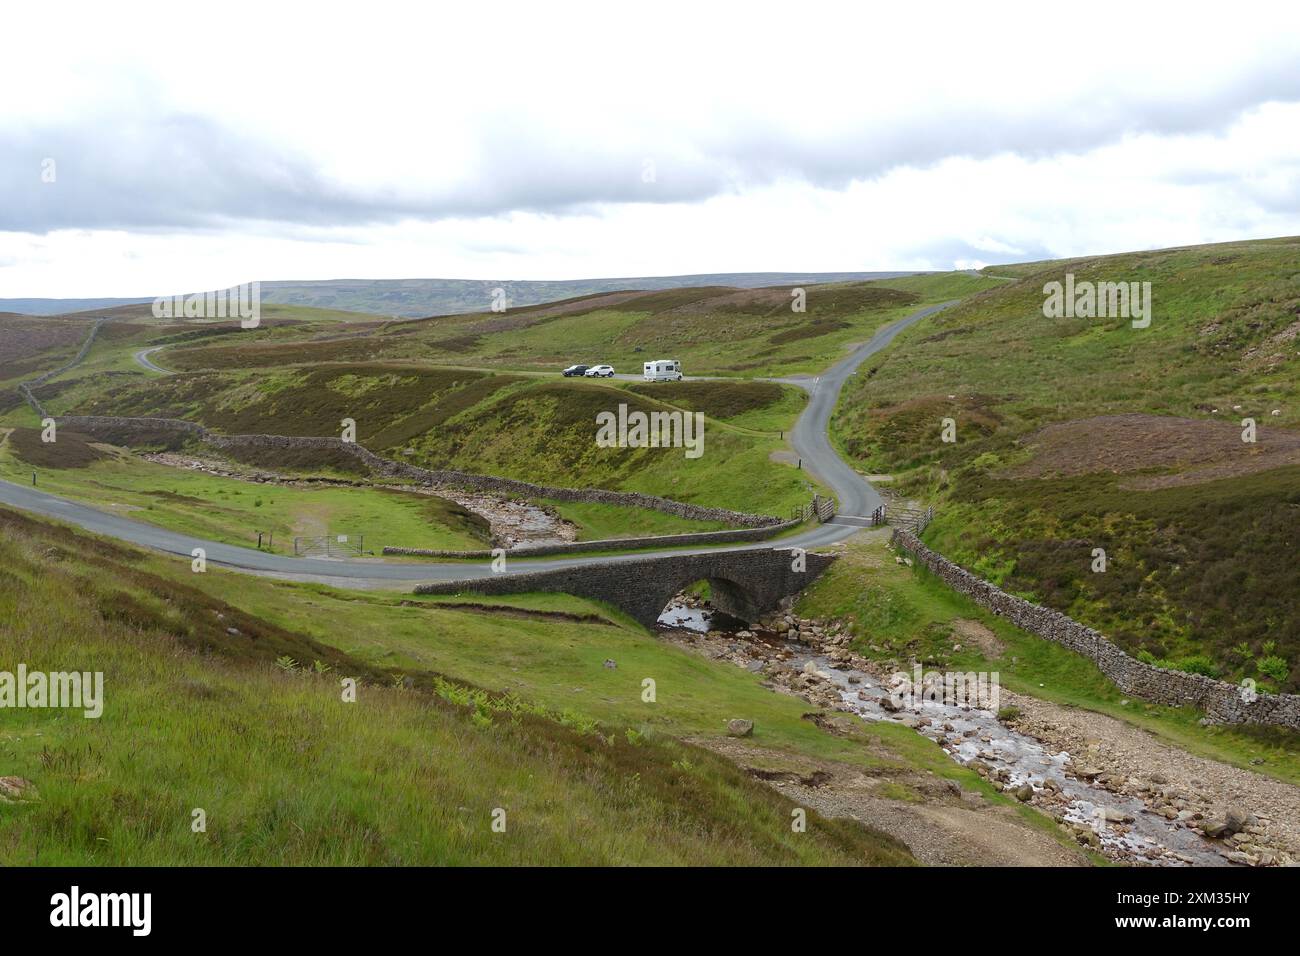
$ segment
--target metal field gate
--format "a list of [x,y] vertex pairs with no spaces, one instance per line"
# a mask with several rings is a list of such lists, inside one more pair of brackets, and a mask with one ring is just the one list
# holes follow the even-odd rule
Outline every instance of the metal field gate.
[[363,554],[364,535],[359,534],[355,535],[343,534],[331,534],[322,536],[294,537],[294,554],[298,556],[311,557],[357,557]]

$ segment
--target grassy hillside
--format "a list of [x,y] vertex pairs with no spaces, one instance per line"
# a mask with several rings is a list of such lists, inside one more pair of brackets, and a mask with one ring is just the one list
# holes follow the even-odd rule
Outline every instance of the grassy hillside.
[[[370,663],[206,593],[199,575],[174,581],[159,560],[0,510],[0,612],[7,624],[0,638],[4,662],[23,661],[31,671],[100,670],[104,675],[104,713],[96,720],[63,709],[7,710],[0,771],[32,781],[40,798],[29,803],[0,803],[0,857],[12,864],[74,865],[275,864],[903,864],[911,859],[899,843],[852,821],[828,821],[810,812],[807,833],[791,833],[789,802],[714,755],[645,729],[596,722],[566,701],[559,710],[514,694],[489,694],[425,669]],[[393,608],[387,618],[438,613],[460,625],[467,637],[490,617]],[[229,576],[234,588],[259,598],[274,587],[269,581]],[[530,636],[563,641],[573,624],[539,622]],[[330,633],[350,631],[345,602],[336,602]],[[341,700],[341,677],[361,680],[356,703]],[[495,808],[506,810],[506,832],[491,829]],[[206,833],[192,831],[195,808],[206,813]]]
[[999,280],[962,274],[942,274],[904,279],[801,287],[806,294],[805,312],[794,312],[793,285],[748,290],[717,286],[646,292],[614,292],[519,308],[385,324],[373,335],[275,342],[257,335],[169,354],[168,360],[181,369],[257,368],[292,363],[405,359],[430,363],[557,371],[572,363],[611,363],[620,371],[638,373],[646,359],[668,357],[680,359],[687,374],[743,374],[748,377],[818,372],[842,356],[845,347],[868,338],[877,328],[925,304],[1001,284]]
[[[757,724],[747,744],[758,749],[767,765],[780,765],[787,756],[830,761],[859,775],[861,787],[931,790],[934,777],[950,780],[987,798],[989,806],[1016,806],[970,771],[955,764],[930,741],[897,724],[862,724],[851,733],[828,733],[811,717],[807,702],[766,689],[761,675],[691,653],[665,642],[611,608],[562,594],[527,594],[485,599],[477,595],[413,596],[405,591],[346,591],[326,586],[275,581],[213,569],[196,581],[185,561],[146,557],[141,568],[170,581],[201,588],[214,599],[236,605],[261,622],[321,643],[365,666],[408,676],[434,671],[525,701],[578,726],[598,721],[605,730],[632,740],[688,739],[708,746],[726,740],[726,721],[741,714]],[[642,698],[644,679],[654,679],[657,697],[651,705]],[[1043,819],[1027,811],[1023,818],[1037,828]]]
[[356,335],[384,324],[373,316],[292,306],[266,306],[259,329],[245,332],[236,321],[154,319],[148,304],[66,315],[34,316],[0,315],[0,424],[31,425],[37,421],[15,390],[18,383],[64,365],[77,354],[96,320],[108,316],[88,354],[80,364],[36,389],[37,398],[51,407],[69,407],[88,400],[105,388],[124,383],[145,381],[152,377],[133,358],[138,350],[157,345],[172,346],[216,340],[238,332],[270,341],[312,335]]
[[36,377],[47,371],[61,367],[76,355],[94,323],[90,320],[76,320],[53,318],[38,318],[5,314],[0,316],[0,423],[14,416],[26,416],[28,411],[25,401],[16,390],[19,383]]
[[[357,441],[377,453],[427,467],[466,470],[567,487],[595,487],[638,491],[709,505],[783,515],[810,495],[804,474],[771,458],[785,446],[779,429],[788,428],[804,402],[799,389],[767,383],[692,383],[635,391],[610,383],[406,365],[370,363],[182,374],[113,386],[69,410],[80,413],[189,418],[225,434],[258,433],[338,437],[344,417],[357,422]],[[708,415],[702,457],[687,459],[683,448],[602,448],[595,446],[597,413],[616,412],[620,404],[645,412],[699,410]],[[332,464],[304,460],[277,451],[249,463],[276,468]],[[341,458],[334,467],[356,467],[350,460]]]
[[[900,488],[939,504],[939,517],[927,536],[952,558],[1019,593],[1049,604],[1097,627],[1143,657],[1231,679],[1250,676],[1269,688],[1295,690],[1300,676],[1300,586],[1295,556],[1300,550],[1300,376],[1296,375],[1300,327],[1300,240],[1288,239],[1156,251],[989,270],[1018,277],[919,324],[863,369],[843,397],[832,428],[840,447],[866,470],[901,472]],[[1069,272],[1078,280],[1151,282],[1154,315],[1149,329],[1135,329],[1127,319],[1050,319],[1043,316],[1044,286]],[[1104,548],[1110,561],[1104,574],[1091,571],[1093,548]],[[1241,419],[1257,421],[1257,442],[1241,442]],[[957,443],[941,442],[942,419],[955,420]]]

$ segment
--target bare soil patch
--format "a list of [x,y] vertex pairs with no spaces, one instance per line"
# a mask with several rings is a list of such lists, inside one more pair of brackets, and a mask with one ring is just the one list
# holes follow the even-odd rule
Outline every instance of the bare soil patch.
[[717,752],[803,807],[810,808],[829,818],[849,817],[901,840],[922,864],[944,866],[1088,866],[1086,855],[1059,842],[1047,831],[1033,827],[1012,808],[991,804],[978,794],[928,772],[889,765],[870,768],[770,751],[732,738],[694,738],[690,742]]
[[1004,644],[989,627],[978,621],[969,619],[957,618],[951,622],[953,634],[961,643],[975,645],[986,657],[997,660],[1003,654],[1006,648]]
[[1123,487],[1143,490],[1191,484],[1237,476],[1300,463],[1300,434],[1277,428],[1257,427],[1256,443],[1243,442],[1240,422],[1220,422],[1142,414],[1126,414],[1090,418],[1048,425],[1026,440],[1035,456],[1028,462],[1005,471],[1004,476],[1018,479],[1074,476],[1097,473],[1128,474],[1151,469],[1170,470],[1170,474],[1134,476]]

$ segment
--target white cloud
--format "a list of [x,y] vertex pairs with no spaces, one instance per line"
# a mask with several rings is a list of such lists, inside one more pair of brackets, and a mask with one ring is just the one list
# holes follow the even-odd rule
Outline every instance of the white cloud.
[[[1300,16],[1292,10],[1182,6],[1176,19],[1159,9],[1109,3],[1050,14],[1039,5],[1001,7],[996,17],[972,16],[968,5],[918,12],[825,5],[471,5],[435,12],[379,2],[341,12],[234,3],[200,19],[182,5],[159,4],[131,17],[101,5],[15,8],[0,83],[12,92],[0,107],[0,266],[0,296],[142,295],[221,286],[254,278],[400,277],[543,278],[719,271],[926,268],[1299,232],[1300,74],[1293,67]],[[39,181],[45,156],[58,162],[56,183]]]

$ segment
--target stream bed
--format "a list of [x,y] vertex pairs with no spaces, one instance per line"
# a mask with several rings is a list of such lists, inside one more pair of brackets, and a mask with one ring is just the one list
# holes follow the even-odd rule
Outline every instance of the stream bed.
[[1039,739],[1020,733],[999,721],[992,710],[919,698],[900,711],[887,700],[890,690],[869,672],[837,665],[807,646],[766,631],[743,631],[752,638],[735,634],[734,620],[690,599],[677,599],[668,606],[659,619],[660,625],[781,650],[784,662],[830,683],[850,711],[867,721],[902,723],[935,742],[957,763],[968,766],[980,761],[1009,791],[1028,784],[1036,795],[1055,796],[1062,821],[1091,828],[1106,856],[1127,862],[1163,866],[1231,866],[1210,842],[1180,821],[1169,820],[1151,811],[1140,799],[1115,793],[1065,772],[1072,756],[1066,752],[1052,753]]

